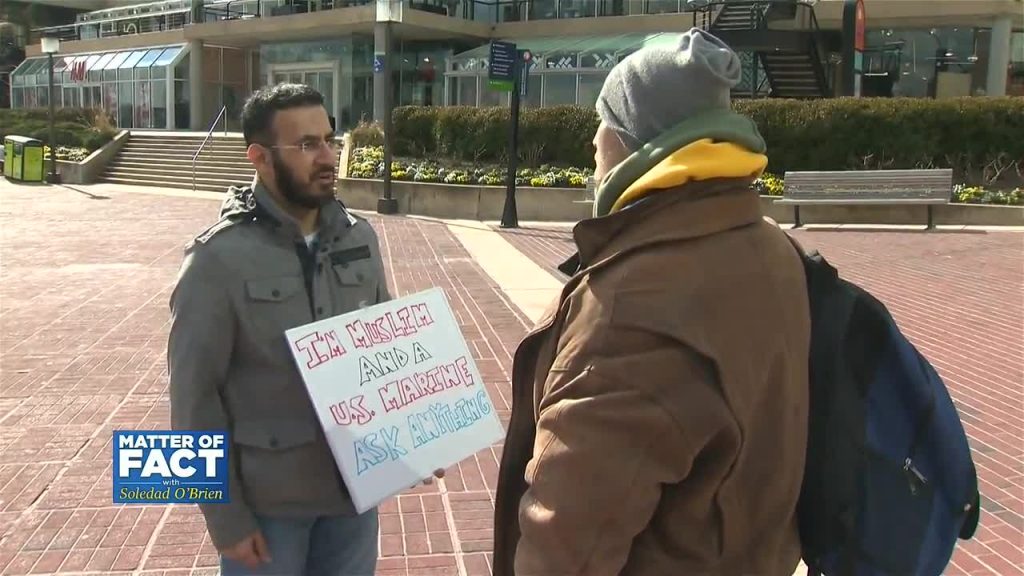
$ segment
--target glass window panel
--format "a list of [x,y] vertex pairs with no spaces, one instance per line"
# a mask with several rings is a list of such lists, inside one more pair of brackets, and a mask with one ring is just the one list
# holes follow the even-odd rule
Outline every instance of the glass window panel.
[[122,128],[131,128],[133,120],[133,83],[122,82],[117,84],[118,88],[118,125]]
[[12,104],[14,108],[20,108],[24,107],[24,101],[23,88],[16,88],[12,88]]
[[103,110],[114,119],[115,124],[117,121],[117,83],[105,83],[102,88],[103,90]]
[[577,101],[578,106],[593,108],[595,105],[599,94],[603,86],[607,74],[581,74],[579,77],[579,91]]
[[134,68],[146,53],[146,51],[135,51],[130,54],[119,66],[121,68]]
[[544,85],[543,106],[548,107],[560,105],[571,105],[576,103],[576,83],[577,75],[571,73],[567,74],[563,73],[549,73],[544,76]]
[[154,49],[146,52],[136,65],[137,68],[149,67],[154,63],[163,51],[163,49]]
[[325,103],[326,110],[328,111],[329,116],[333,117],[335,114],[334,95],[333,84],[334,83],[333,72],[318,72],[318,90],[323,96]]
[[131,81],[133,76],[133,70],[130,68],[124,69],[126,68],[122,68],[117,70],[118,80],[123,81]]
[[134,128],[151,128],[151,95],[150,91],[151,85],[149,82],[135,82],[134,123]]
[[134,72],[136,80],[150,80],[150,68],[135,68]]
[[152,82],[151,94],[152,106],[152,126],[155,128],[165,128],[167,125],[167,103],[166,80],[158,80]]
[[128,57],[131,54],[128,52],[120,52],[115,54],[111,60],[104,66],[104,70],[110,70],[118,68]]
[[457,105],[470,106],[477,106],[477,76],[465,76],[455,78],[458,84],[458,96]]
[[48,87],[43,87],[41,86],[36,88],[36,99],[38,107],[44,107],[48,106],[49,99],[48,98]]
[[113,53],[102,54],[98,61],[94,62],[90,70],[104,70],[116,54]]
[[95,54],[87,57],[86,62],[86,69],[89,70],[93,69],[97,63],[103,56]]
[[527,84],[528,91],[525,97],[521,97],[521,101],[523,106],[531,108],[538,108],[541,106],[542,76],[536,72],[538,69],[534,68],[533,72],[528,75]]
[[154,65],[163,66],[169,65],[174,59],[181,51],[182,47],[179,46],[166,49],[159,57],[154,63]]
[[35,75],[42,67],[46,65],[46,59],[43,58],[26,61],[26,64],[19,68],[16,73],[20,75]]
[[504,106],[508,105],[509,99],[508,100],[509,93],[494,90],[489,87],[486,79],[481,77],[479,96],[479,106],[483,107]]

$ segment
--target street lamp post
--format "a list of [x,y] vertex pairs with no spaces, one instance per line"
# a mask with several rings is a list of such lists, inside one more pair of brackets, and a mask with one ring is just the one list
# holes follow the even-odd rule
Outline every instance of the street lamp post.
[[60,51],[60,42],[59,38],[51,37],[44,37],[41,41],[41,46],[42,52],[48,54],[49,78],[49,94],[48,98],[49,108],[49,134],[50,160],[50,170],[46,177],[46,181],[52,184],[56,184],[60,182],[60,177],[57,169],[56,158],[57,148],[55,134],[55,101],[54,78],[54,54]]

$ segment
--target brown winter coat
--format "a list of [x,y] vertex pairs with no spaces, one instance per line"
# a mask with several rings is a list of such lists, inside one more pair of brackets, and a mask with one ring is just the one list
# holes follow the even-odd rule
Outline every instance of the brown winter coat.
[[643,203],[610,216],[583,221],[574,230],[582,270],[566,284],[555,306],[516,350],[513,372],[513,411],[504,450],[497,498],[494,576],[627,575],[631,576],[790,575],[801,556],[795,514],[805,456],[808,400],[809,312],[802,265],[783,232],[763,217],[757,195],[749,189],[749,180],[711,179],[653,195]]

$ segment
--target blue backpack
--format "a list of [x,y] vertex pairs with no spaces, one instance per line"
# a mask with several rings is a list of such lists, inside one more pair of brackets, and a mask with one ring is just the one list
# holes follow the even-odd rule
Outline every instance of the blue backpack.
[[949,562],[958,539],[971,539],[978,524],[980,499],[975,466],[958,413],[940,376],[900,331],[885,306],[865,290],[844,279],[817,251],[807,254],[790,238],[803,259],[810,299],[812,330],[810,357],[810,412],[806,467],[798,510],[800,536],[809,575],[823,574],[827,576],[940,575]]

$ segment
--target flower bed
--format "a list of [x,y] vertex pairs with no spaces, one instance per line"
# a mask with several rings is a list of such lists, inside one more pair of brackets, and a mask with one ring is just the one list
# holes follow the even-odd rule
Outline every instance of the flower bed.
[[[79,147],[70,147],[60,146],[57,148],[56,159],[58,160],[76,162],[83,162],[91,153],[87,148]],[[50,146],[44,146],[44,160],[50,160]]]
[[[485,164],[443,163],[431,160],[394,159],[391,168],[392,180],[405,181],[470,185],[505,185],[507,176],[507,168],[496,164]],[[588,168],[556,167],[543,165],[537,168],[521,168],[517,170],[516,182],[517,186],[580,188],[585,187],[587,179],[594,172]],[[381,147],[370,146],[354,149],[349,166],[349,178],[381,179],[384,173],[383,151]]]
[[[392,180],[433,183],[504,186],[508,168],[494,164],[465,164],[427,160],[396,159],[392,163]],[[516,186],[578,188],[583,188],[593,172],[590,168],[556,167],[543,165],[538,168],[520,168],[517,172]],[[1024,206],[1024,188],[1018,188],[1008,191],[989,190],[978,186],[966,186],[961,184],[954,187],[950,201],[956,203],[1009,205]],[[381,179],[383,175],[383,149],[377,145],[353,149],[348,177],[364,179]],[[766,172],[754,182],[754,187],[760,195],[783,196],[784,178]]]

